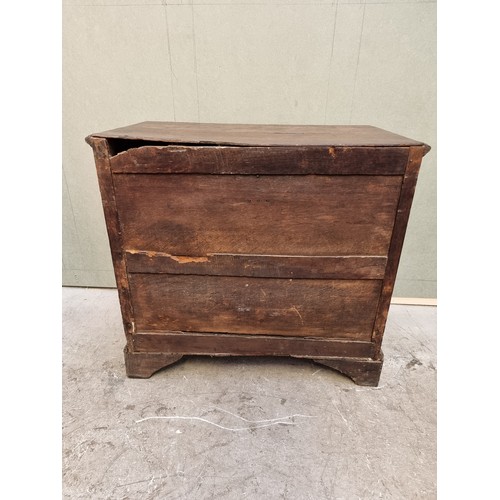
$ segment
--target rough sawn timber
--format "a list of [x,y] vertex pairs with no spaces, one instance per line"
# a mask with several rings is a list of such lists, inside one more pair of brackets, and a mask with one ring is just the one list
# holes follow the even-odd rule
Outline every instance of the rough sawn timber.
[[86,140],[93,148],[127,342],[125,356],[127,376],[146,377],[188,355],[223,356],[288,356],[309,359],[344,373],[360,385],[377,385],[383,364],[381,345],[421,160],[430,148],[426,144],[370,126],[316,126],[205,124],[145,122],[91,135]]

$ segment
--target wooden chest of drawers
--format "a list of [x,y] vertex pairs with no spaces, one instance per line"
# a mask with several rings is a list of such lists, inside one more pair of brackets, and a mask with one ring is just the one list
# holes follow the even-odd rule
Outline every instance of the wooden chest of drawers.
[[362,385],[377,385],[383,361],[381,343],[420,163],[429,146],[370,126],[294,126],[202,124],[146,122],[89,136],[86,140],[93,147],[126,335],[125,361],[128,377],[146,377],[186,355],[261,355],[305,357],[338,370]]

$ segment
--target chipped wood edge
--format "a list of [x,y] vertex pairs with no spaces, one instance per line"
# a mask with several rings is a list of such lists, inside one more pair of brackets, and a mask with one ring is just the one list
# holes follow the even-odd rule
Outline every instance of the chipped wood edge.
[[182,354],[154,352],[139,352],[131,351],[127,345],[124,349],[124,354],[126,373],[127,377],[132,378],[149,378],[158,371],[175,363],[183,358]]
[[391,300],[405,236],[419,171],[422,159],[426,151],[426,146],[411,146],[409,152],[408,161],[401,188],[388,256],[388,260],[382,288],[372,333],[372,341],[374,345],[375,357],[381,352],[381,346]]
[[347,358],[324,358],[320,357],[311,359],[316,363],[323,365],[335,370],[350,378],[356,385],[376,387],[378,386],[383,365],[384,360],[382,351],[380,350],[379,359],[346,357]]
[[[159,174],[274,175],[379,175],[384,176],[403,175],[408,161],[408,147],[389,148],[375,147],[314,146],[310,147],[300,146],[271,146],[189,145],[145,145],[117,152],[110,159],[111,170],[115,174]],[[293,153],[298,159],[291,164],[283,160]],[[360,156],[355,165],[351,164],[353,151]],[[391,151],[397,156],[389,160],[382,157]],[[280,164],[277,168],[270,168],[275,160]],[[367,154],[368,150],[372,151],[371,155]],[[373,154],[377,155],[374,161]]]
[[127,345],[132,345],[132,335],[135,330],[135,325],[134,318],[130,296],[130,292],[127,274],[125,253],[123,251],[121,230],[116,203],[114,186],[110,163],[110,151],[107,139],[89,136],[84,139],[93,149],[98,180],[101,195],[113,265],[122,315],[124,329],[127,340]]

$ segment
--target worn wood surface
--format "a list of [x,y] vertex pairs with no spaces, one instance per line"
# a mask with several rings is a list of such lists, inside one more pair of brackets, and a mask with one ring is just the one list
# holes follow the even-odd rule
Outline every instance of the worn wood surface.
[[[336,370],[352,379],[356,384],[364,386],[377,386],[379,381],[383,364],[383,357],[375,360],[357,353],[363,350],[355,348],[364,344],[354,342],[344,343],[327,341],[312,343],[302,339],[287,339],[278,344],[275,338],[259,339],[252,337],[239,337],[219,335],[209,340],[207,335],[181,335],[173,333],[169,335],[155,335],[159,337],[156,342],[149,342],[148,346],[150,350],[154,345],[168,348],[167,352],[144,351],[138,350],[132,351],[125,347],[124,353],[127,376],[133,378],[148,378],[156,372],[177,362],[187,355],[234,356],[250,356],[255,355],[288,356],[304,359],[310,359],[317,363]],[[140,345],[155,336],[144,334],[139,334],[136,343]],[[333,353],[329,358],[328,351]],[[327,343],[333,344],[327,347]],[[224,350],[230,351],[225,354]]]
[[212,253],[227,253],[326,256],[359,255],[386,256],[388,251],[401,184],[401,176],[261,176],[178,174],[166,175],[141,174],[114,175],[117,204],[120,216],[124,248],[129,251],[142,250],[167,253],[172,255],[202,257]]
[[313,360],[317,363],[324,365],[336,370],[344,374],[353,380],[356,384],[364,386],[377,386],[379,382],[380,377],[383,364],[383,357],[380,351],[380,359],[346,358],[333,359],[323,358],[317,358]]
[[94,136],[110,138],[154,141],[167,143],[208,144],[228,144],[258,146],[312,146],[316,145],[335,146],[403,146],[422,145],[422,143],[373,126],[355,125],[343,126],[329,125],[277,125],[221,124],[166,122],[143,122],[128,126],[94,134]]
[[197,257],[177,256],[163,253],[147,251],[126,251],[127,268],[130,273],[188,274],[230,276],[264,277],[275,278],[348,279],[383,279],[387,258],[383,256],[309,256],[277,255],[235,254],[209,254],[203,257]]
[[376,318],[373,330],[372,340],[376,347],[376,355],[380,352],[382,340],[394,286],[408,221],[421,162],[422,158],[425,153],[425,149],[420,146],[410,148],[408,163],[403,181],[400,198],[398,205],[397,214],[392,235],[387,265]]
[[[131,143],[136,147],[118,153],[110,159],[111,168],[114,173],[162,173],[166,174],[181,173],[216,174],[281,175],[303,175],[307,174],[328,175],[400,175],[404,173],[408,157],[408,147],[343,147],[339,146],[319,147],[245,147],[223,146],[183,146],[179,145],[163,146],[146,146],[138,147],[140,143]],[[128,147],[125,140],[122,147]]]
[[320,338],[289,337],[268,335],[223,334],[214,332],[139,332],[133,335],[133,352],[167,352],[180,354],[207,355],[270,356],[321,357],[341,356],[368,357],[373,356],[373,344],[369,342]]
[[129,278],[137,331],[159,331],[172,330],[200,332],[216,332],[342,338],[349,338],[353,340],[370,340],[382,281],[372,280],[337,280],[285,279],[184,275],[132,274]]
[[225,125],[146,122],[87,137],[87,142],[93,147],[127,340],[126,363],[128,376],[145,377],[188,354],[219,355],[271,355],[305,357],[343,372],[360,385],[377,385],[382,365],[380,348],[420,163],[429,146],[370,126],[289,126]]
[[184,356],[169,353],[155,352],[135,352],[126,347],[124,351],[126,373],[128,377],[135,378],[148,378],[157,371],[180,360]]
[[127,339],[127,343],[130,344],[132,334],[134,330],[134,323],[128,283],[125,256],[123,250],[123,243],[116,204],[113,177],[111,173],[109,161],[110,152],[108,143],[105,139],[92,137],[88,137],[87,141],[93,149],[99,185],[107,229],[119,298],[123,321],[124,328]]

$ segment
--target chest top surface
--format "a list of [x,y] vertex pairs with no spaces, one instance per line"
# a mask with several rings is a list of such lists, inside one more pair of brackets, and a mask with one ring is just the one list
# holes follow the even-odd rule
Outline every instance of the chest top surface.
[[386,146],[400,147],[417,146],[427,146],[423,142],[410,139],[376,127],[363,125],[259,125],[165,122],[148,121],[94,134],[91,136],[112,139],[151,141],[178,144],[209,144],[251,146],[334,146],[357,147]]

